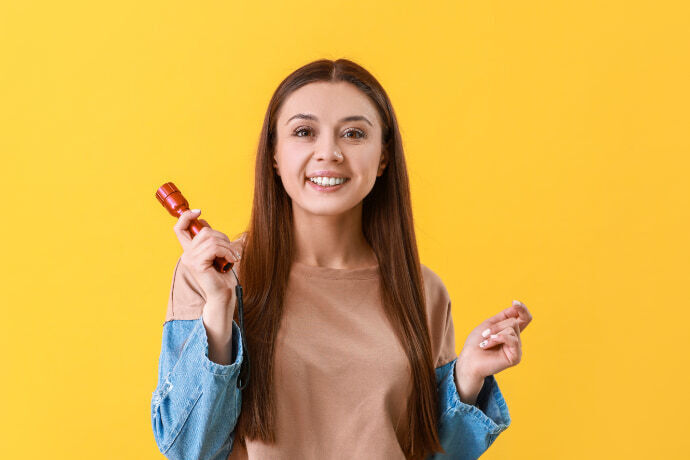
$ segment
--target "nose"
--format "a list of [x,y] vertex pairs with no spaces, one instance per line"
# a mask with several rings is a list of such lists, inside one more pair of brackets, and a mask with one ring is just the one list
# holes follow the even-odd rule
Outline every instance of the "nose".
[[322,136],[322,142],[316,145],[314,156],[318,161],[332,161],[336,163],[342,163],[344,160],[344,156],[342,151],[332,136]]

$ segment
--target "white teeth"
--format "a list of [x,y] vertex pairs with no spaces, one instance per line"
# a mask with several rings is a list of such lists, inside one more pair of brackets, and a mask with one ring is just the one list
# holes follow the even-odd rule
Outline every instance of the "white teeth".
[[308,179],[322,186],[332,186],[341,184],[346,181],[346,178],[323,177],[313,177]]

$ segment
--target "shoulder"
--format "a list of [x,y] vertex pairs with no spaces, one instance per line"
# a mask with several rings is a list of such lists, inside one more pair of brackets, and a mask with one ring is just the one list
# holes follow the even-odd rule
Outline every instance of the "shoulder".
[[450,295],[443,281],[440,276],[426,265],[421,264],[421,269],[424,283],[426,306],[426,314],[432,348],[432,357],[436,368],[456,358],[454,330],[452,316]]
[[181,261],[181,255],[177,260],[173,270],[168,299],[168,303],[165,318],[165,322],[172,320],[186,320],[197,319],[201,316],[205,302],[205,296],[202,288],[195,279],[190,271]]
[[427,302],[436,307],[443,309],[447,307],[450,301],[450,297],[446,287],[440,276],[426,265],[420,262],[423,281],[424,283]]

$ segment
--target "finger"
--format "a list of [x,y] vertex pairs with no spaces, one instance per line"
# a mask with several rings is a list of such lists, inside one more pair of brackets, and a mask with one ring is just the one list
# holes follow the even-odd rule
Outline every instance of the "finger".
[[504,335],[508,335],[514,337],[516,337],[518,343],[522,344],[521,343],[520,331],[518,329],[517,331],[515,327],[506,327],[497,333],[498,336]]
[[514,366],[520,362],[522,354],[521,346],[516,337],[510,334],[498,334],[484,349],[500,346],[502,346],[502,350],[510,366]]
[[197,219],[205,225],[199,232],[195,239],[197,247],[203,242],[210,239],[225,243],[224,246],[228,247],[236,254],[237,258],[241,258],[242,246],[239,242],[239,240],[231,241],[225,233],[212,229],[205,220]]
[[204,227],[208,227],[213,232],[209,233],[214,236],[218,237],[230,243],[231,241],[227,236],[226,234],[217,230],[214,230],[208,223],[205,219],[197,219]]
[[232,251],[231,245],[226,241],[213,235],[207,234],[208,235],[206,239],[200,241],[196,248],[197,252],[202,253],[210,253],[214,252],[214,246],[220,246]]
[[200,215],[200,210],[187,210],[181,214],[178,220],[174,226],[174,231],[184,250],[185,250],[189,247],[192,240],[192,236],[188,229],[191,221]]
[[206,251],[204,255],[208,256],[208,248],[215,244],[218,244],[229,249],[233,254],[233,263],[241,259],[241,250],[234,243],[229,240],[225,234],[216,230],[213,230],[209,227],[203,227],[192,242],[191,248],[193,248],[197,251]]
[[239,260],[236,253],[231,249],[225,246],[217,245],[212,248],[212,254],[214,257],[223,257],[230,262],[235,263]]
[[478,346],[483,349],[487,349],[492,347],[498,344],[499,343],[496,339],[498,338],[498,334],[492,334],[489,336],[484,340],[479,343]]
[[492,334],[495,334],[507,328],[513,328],[515,332],[519,335],[521,331],[520,332],[519,322],[517,318],[508,318],[490,326],[482,332],[482,337],[486,338],[487,337]]
[[194,237],[190,246],[192,248],[196,248],[200,247],[202,243],[204,243],[210,239],[214,239],[214,234],[215,230],[212,230],[211,227],[203,226],[199,232]]
[[213,257],[218,256],[218,248],[222,248],[226,251],[222,253],[222,257],[227,257],[229,261],[236,262],[240,259],[239,255],[229,243],[221,239],[215,238],[209,238],[200,244],[197,248],[200,257],[205,260],[209,260]]
[[479,343],[479,347],[485,349],[489,349],[494,347],[500,344],[507,344],[512,346],[516,346],[520,344],[519,340],[517,336],[512,328],[507,328],[497,334],[493,334],[486,339]]
[[231,245],[227,246],[232,253],[233,253],[235,261],[239,261],[241,258],[241,250],[239,249],[231,243],[229,244]]
[[217,232],[216,234],[225,241],[229,243],[234,243],[234,241],[230,240],[230,238],[224,233],[219,231],[215,231]]
[[513,305],[490,318],[487,321],[490,326],[509,318],[516,318],[518,321],[518,325],[521,331],[525,329],[532,319],[532,316],[525,305],[518,301],[513,301]]
[[212,237],[218,240],[219,241],[223,242],[230,247],[234,249],[239,245],[235,242],[230,240],[226,234],[222,232],[213,229],[212,233]]

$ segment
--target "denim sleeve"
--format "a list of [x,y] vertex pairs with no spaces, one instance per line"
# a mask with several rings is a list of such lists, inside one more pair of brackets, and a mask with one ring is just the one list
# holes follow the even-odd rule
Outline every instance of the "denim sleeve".
[[445,453],[437,453],[427,457],[427,460],[448,459],[476,459],[485,452],[501,432],[509,426],[511,421],[506,403],[493,375],[486,377],[482,388],[479,394],[475,405],[469,405],[461,401],[455,383],[454,370],[458,358],[436,369],[436,379],[439,396],[439,437]]
[[233,320],[232,349],[232,364],[222,365],[208,359],[208,339],[201,317],[194,320],[171,320],[163,323],[162,348],[159,361],[158,382],[151,401],[151,414],[154,437],[160,452],[172,460],[226,459],[231,450],[234,438],[234,429],[241,410],[241,392],[236,386],[244,351],[238,325]]

